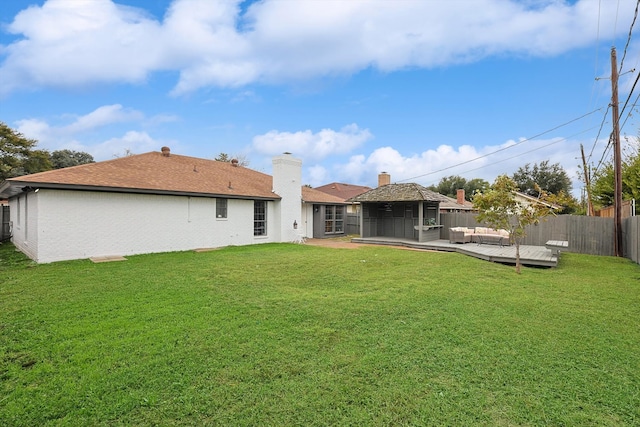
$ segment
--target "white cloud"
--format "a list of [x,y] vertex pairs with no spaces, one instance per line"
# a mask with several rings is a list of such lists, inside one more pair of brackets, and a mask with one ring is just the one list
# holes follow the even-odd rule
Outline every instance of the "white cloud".
[[74,122],[66,126],[61,130],[65,133],[71,133],[73,134],[93,129],[115,123],[131,121],[140,121],[144,116],[141,112],[130,109],[124,109],[120,104],[115,104],[100,107],[88,114],[77,118]]
[[56,144],[62,140],[68,140],[74,138],[77,134],[97,129],[111,124],[135,121],[141,121],[144,117],[143,113],[132,109],[127,109],[118,104],[101,106],[86,115],[78,116],[76,115],[66,116],[75,119],[70,123],[56,126],[40,119],[25,119],[17,122],[17,130],[29,138],[37,139],[39,143],[39,147],[49,149],[56,149]]
[[140,10],[115,4],[109,0],[76,1],[50,0],[40,6],[32,6],[19,13],[7,28],[10,33],[21,34],[24,38],[7,46],[5,50],[6,57],[0,69],[4,82],[4,92],[34,86],[77,86],[107,82],[142,82],[150,71],[159,68],[161,47],[158,43],[160,24],[150,19]]
[[330,156],[347,154],[373,137],[368,129],[361,129],[355,124],[350,124],[337,131],[330,129],[324,129],[314,134],[311,130],[293,132],[282,132],[275,130],[254,137],[252,145],[255,150],[261,154],[272,155],[280,154],[284,152],[290,152],[306,161],[315,162]]
[[489,56],[509,54],[542,56],[555,55],[593,42],[598,33],[597,28],[616,28],[620,35],[629,24],[632,15],[616,12],[634,9],[634,0],[620,0],[619,4],[601,4],[596,0],[580,0],[574,3],[554,1],[476,0],[472,2],[447,2],[362,0],[345,2],[300,0],[293,2],[266,0],[252,4],[245,15],[241,15],[240,0],[174,0],[162,21],[150,17],[143,10],[117,5],[110,0],[73,1],[49,0],[41,6],[32,6],[20,12],[8,26],[8,31],[23,38],[2,48],[4,59],[0,66],[3,82],[0,93],[45,86],[72,86],[113,82],[140,83],[151,73],[164,70],[177,71],[180,76],[172,93],[180,95],[208,86],[235,87],[257,82],[279,82],[358,72],[372,66],[386,72],[411,67],[435,67],[477,61]]
[[[390,174],[392,182],[415,182],[425,185],[437,184],[443,176],[459,175],[467,179],[481,178],[491,182],[500,174],[512,175],[517,169],[528,163],[533,164],[548,160],[551,164],[558,163],[563,167],[572,180],[575,194],[582,185],[578,177],[579,168],[576,156],[579,152],[579,144],[592,142],[554,138],[555,139],[530,141],[521,145],[512,140],[498,146],[473,147],[466,144],[455,148],[446,144],[414,155],[404,155],[393,147],[379,147],[368,155],[356,155],[351,157],[346,164],[334,165],[332,173],[339,181],[372,186],[376,187],[378,174],[383,171]],[[319,185],[327,183],[320,182],[312,185]],[[500,150],[497,154],[490,154]]]
[[[23,134],[27,138],[34,139],[39,142],[38,148],[47,148],[46,143],[49,138],[50,132],[50,127],[48,123],[42,120],[36,119],[25,119],[17,122],[17,131]],[[44,143],[44,147],[42,143]]]
[[[93,156],[95,160],[107,160],[112,158],[116,155],[123,155],[127,150],[137,154],[150,151],[157,150],[164,145],[178,146],[177,141],[169,141],[157,140],[150,136],[147,132],[134,130],[124,130],[122,137],[103,137],[100,129],[109,125],[144,121],[144,114],[136,110],[123,107],[122,105],[116,104],[102,106],[85,115],[66,115],[54,125],[42,119],[27,119],[18,121],[16,129],[28,138],[36,139],[38,143],[38,148],[53,151],[63,149],[68,149],[87,152]],[[160,115],[151,118],[148,122],[159,123],[178,120],[175,116]]]
[[88,152],[97,160],[106,160],[117,156],[121,156],[128,152],[136,154],[152,151],[158,151],[161,146],[166,145],[171,145],[173,144],[157,141],[145,132],[132,131],[128,131],[121,137],[115,138],[111,138],[103,142],[93,145],[83,147],[81,144],[77,149]]

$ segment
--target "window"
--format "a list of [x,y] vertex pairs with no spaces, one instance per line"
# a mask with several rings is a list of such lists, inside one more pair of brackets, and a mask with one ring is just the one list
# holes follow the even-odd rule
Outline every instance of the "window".
[[334,205],[332,206],[325,206],[325,234],[334,233],[344,233],[344,206],[340,205]]
[[216,199],[216,218],[221,219],[223,219],[227,218],[227,199]]
[[437,224],[438,214],[438,209],[437,205],[425,204],[424,211],[423,225],[435,225]]
[[266,236],[267,232],[266,213],[266,201],[254,201],[254,236]]

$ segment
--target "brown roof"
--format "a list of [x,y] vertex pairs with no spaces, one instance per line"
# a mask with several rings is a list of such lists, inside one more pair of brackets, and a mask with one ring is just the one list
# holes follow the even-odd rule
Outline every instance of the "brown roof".
[[447,197],[432,191],[416,183],[408,183],[406,184],[390,184],[382,186],[352,198],[348,201],[363,202],[383,202],[406,201],[428,201],[447,202]]
[[470,210],[474,210],[473,203],[466,200],[465,199],[463,204],[459,204],[456,199],[447,196],[443,196],[448,200],[440,203],[440,209],[451,209]]
[[20,192],[13,187],[13,192],[9,193],[6,184],[14,187],[31,186],[45,188],[77,188],[91,190],[121,191],[166,194],[192,194],[272,199],[281,198],[272,192],[272,176],[242,166],[234,166],[230,163],[173,154],[166,156],[159,152],[150,152],[101,162],[88,164],[8,179],[0,190],[4,189],[3,195]]
[[303,186],[302,189],[302,200],[307,203],[330,204],[346,204],[344,200],[340,198],[309,187]]
[[332,183],[317,187],[315,189],[320,191],[340,198],[344,201],[354,197],[371,190],[371,188],[366,186],[362,186],[343,183]]

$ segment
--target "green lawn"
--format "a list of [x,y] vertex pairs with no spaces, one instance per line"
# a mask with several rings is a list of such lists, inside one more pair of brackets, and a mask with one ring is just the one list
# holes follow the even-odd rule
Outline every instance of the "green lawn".
[[519,277],[512,266],[494,264],[452,253],[430,253],[371,246],[353,250],[282,244],[233,247],[205,253],[184,252],[129,257],[129,261],[97,264],[82,260],[37,266],[16,255],[12,245],[0,245],[0,425],[22,426],[49,425],[451,425],[640,425],[640,267],[625,259],[563,254],[558,269],[525,269]]

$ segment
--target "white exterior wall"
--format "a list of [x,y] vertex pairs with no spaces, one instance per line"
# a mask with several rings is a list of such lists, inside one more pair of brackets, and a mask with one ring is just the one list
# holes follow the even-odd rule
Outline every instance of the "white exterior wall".
[[[216,219],[215,199],[180,196],[167,196],[55,190],[42,189],[37,193],[29,193],[29,220],[33,219],[36,224],[28,223],[28,245],[19,245],[22,235],[14,233],[14,244],[32,258],[41,263],[113,255],[123,255],[186,250],[190,249],[273,242],[278,242],[276,208],[274,202],[267,202],[267,236],[253,236],[253,200],[228,199],[228,219]],[[12,219],[17,218],[12,211]]]
[[13,224],[12,241],[16,248],[24,253],[32,259],[37,259],[38,237],[38,223],[37,219],[38,215],[38,193],[30,192],[22,194],[15,198],[11,199],[9,203],[10,209],[10,217]]
[[[294,158],[288,154],[273,158],[273,191],[282,198],[275,213],[279,218],[279,237],[281,242],[292,242],[296,240],[303,225],[302,212],[302,186],[301,182],[302,178],[302,161]],[[293,228],[294,221],[299,225],[297,230]]]

